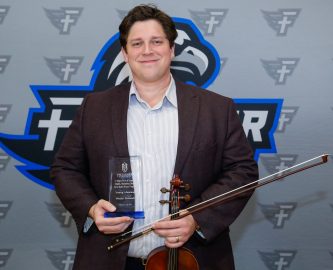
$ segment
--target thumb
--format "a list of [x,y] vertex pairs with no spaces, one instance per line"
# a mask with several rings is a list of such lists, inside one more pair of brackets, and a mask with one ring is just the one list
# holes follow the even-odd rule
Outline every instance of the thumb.
[[103,208],[103,210],[110,212],[114,212],[116,209],[116,207],[108,201],[104,200],[105,199],[100,199],[102,200],[99,200],[97,204],[102,208]]

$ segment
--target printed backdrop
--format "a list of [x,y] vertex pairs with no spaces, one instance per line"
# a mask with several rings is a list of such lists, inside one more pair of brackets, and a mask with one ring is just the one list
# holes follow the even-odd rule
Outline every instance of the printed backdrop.
[[[132,78],[119,52],[118,26],[127,11],[142,1],[77,1],[35,1],[0,0],[0,242],[0,269],[51,269],[68,270],[72,268],[77,236],[75,225],[71,216],[63,207],[55,194],[53,185],[48,176],[49,166],[75,111],[87,93],[105,89]],[[333,153],[332,137],[333,133],[333,15],[333,2],[328,0],[232,1],[182,1],[154,2],[174,18],[179,36],[176,42],[176,57],[172,64],[172,71],[175,77],[188,83],[198,85],[234,99],[246,134],[253,148],[263,177],[325,153]],[[241,215],[231,227],[231,232],[237,269],[278,270],[292,269],[313,270],[333,269],[333,163],[331,162],[258,189]]]

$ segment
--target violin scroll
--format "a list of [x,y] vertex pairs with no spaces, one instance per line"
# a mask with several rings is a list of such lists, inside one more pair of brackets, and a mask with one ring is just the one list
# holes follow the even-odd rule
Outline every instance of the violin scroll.
[[[183,189],[186,191],[189,191],[190,189],[190,185],[188,184],[183,184],[185,183],[181,180],[180,179],[178,175],[174,175],[176,176],[170,181],[171,186],[170,189],[163,187],[159,190],[164,194],[169,192],[170,193],[174,192],[176,190]],[[178,201],[179,200],[182,200],[186,202],[188,202],[191,200],[191,196],[188,194],[183,195],[185,196],[177,196]],[[159,201],[162,205],[167,203],[169,204],[172,204],[172,200],[161,200]]]

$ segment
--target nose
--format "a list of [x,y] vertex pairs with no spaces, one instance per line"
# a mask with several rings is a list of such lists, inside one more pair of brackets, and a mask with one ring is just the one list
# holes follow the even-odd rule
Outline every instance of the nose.
[[151,43],[149,42],[145,42],[144,45],[144,49],[143,53],[146,54],[150,54],[152,51],[151,47]]

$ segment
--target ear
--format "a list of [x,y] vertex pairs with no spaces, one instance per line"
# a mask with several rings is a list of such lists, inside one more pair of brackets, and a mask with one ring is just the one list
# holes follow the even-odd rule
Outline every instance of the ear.
[[123,55],[125,62],[128,63],[128,57],[126,52],[124,48],[122,47],[121,46],[121,51]]
[[171,52],[171,58],[174,58],[175,56],[175,45],[174,45],[170,48]]

